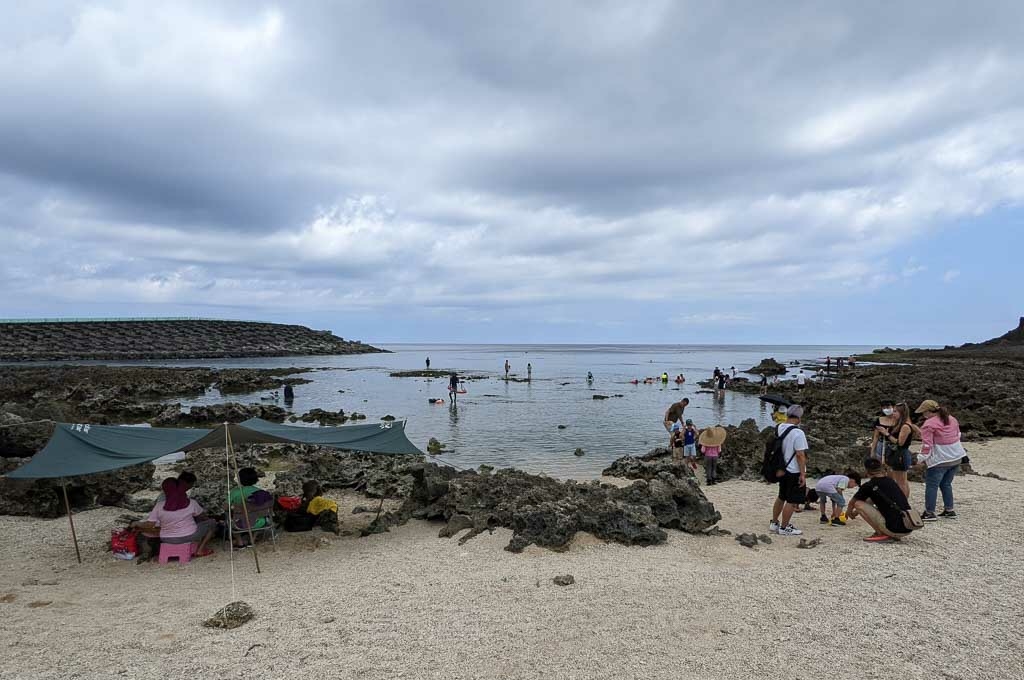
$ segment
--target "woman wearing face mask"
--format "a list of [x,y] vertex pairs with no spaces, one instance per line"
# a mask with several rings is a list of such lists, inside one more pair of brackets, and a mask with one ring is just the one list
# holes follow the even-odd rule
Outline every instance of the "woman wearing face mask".
[[908,498],[910,494],[907,476],[912,463],[912,455],[909,448],[913,438],[914,430],[911,420],[908,406],[904,402],[895,406],[892,413],[893,424],[884,436],[879,433],[879,437],[886,445],[885,463],[889,469],[887,476],[893,479]]
[[881,411],[883,414],[874,421],[873,435],[870,446],[870,457],[883,461],[885,457],[886,438],[889,434],[890,428],[897,422],[893,416],[894,410],[894,406],[892,401],[883,401]]

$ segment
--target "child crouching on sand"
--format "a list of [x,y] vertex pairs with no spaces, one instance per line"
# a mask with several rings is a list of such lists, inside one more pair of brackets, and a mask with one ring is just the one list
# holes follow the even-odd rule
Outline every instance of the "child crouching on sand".
[[[856,471],[848,469],[843,475],[828,475],[819,480],[815,486],[814,490],[817,494],[819,507],[821,515],[819,520],[820,524],[830,524],[834,526],[845,526],[846,522],[843,520],[842,516],[846,503],[843,493],[847,488],[857,488],[860,484],[860,475]],[[830,499],[832,506],[831,521],[826,513],[826,504]]]

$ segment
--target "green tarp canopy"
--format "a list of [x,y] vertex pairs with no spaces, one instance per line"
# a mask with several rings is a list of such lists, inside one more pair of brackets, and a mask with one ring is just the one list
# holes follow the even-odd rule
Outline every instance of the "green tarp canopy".
[[60,478],[104,472],[152,461],[168,454],[204,448],[225,447],[228,434],[233,445],[252,443],[286,443],[307,444],[344,450],[386,454],[422,454],[406,437],[402,421],[335,427],[307,427],[282,425],[254,418],[239,424],[227,424],[212,429],[192,428],[158,428],[58,423],[50,441],[23,466],[4,476],[13,479]]

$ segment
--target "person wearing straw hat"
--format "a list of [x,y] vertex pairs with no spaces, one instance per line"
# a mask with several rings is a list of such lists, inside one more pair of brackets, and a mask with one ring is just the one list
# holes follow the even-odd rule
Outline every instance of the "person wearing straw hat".
[[717,467],[718,459],[721,453],[722,446],[727,438],[727,432],[724,427],[719,425],[703,430],[700,435],[698,442],[704,455],[704,465],[707,485],[713,485],[717,483]]
[[779,478],[778,495],[773,507],[772,519],[768,530],[781,536],[796,536],[804,533],[791,524],[792,514],[806,501],[806,457],[808,446],[805,434],[799,427],[803,414],[803,407],[799,405],[790,405],[787,410],[787,421],[776,427],[776,436],[782,438],[791,428],[793,432],[782,440],[782,453],[786,465],[783,476]]

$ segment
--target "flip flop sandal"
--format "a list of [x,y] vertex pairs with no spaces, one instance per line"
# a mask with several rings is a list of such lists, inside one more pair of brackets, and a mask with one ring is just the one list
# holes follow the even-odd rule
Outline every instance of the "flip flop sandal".
[[866,542],[881,543],[890,542],[894,539],[886,535],[873,535],[862,539]]

